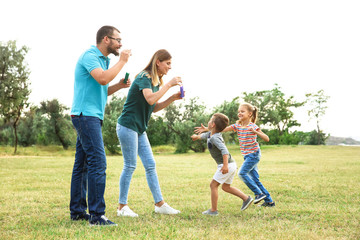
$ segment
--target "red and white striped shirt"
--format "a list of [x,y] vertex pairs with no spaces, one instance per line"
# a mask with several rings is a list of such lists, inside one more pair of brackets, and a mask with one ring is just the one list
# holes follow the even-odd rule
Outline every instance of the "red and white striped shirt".
[[252,132],[249,128],[249,127],[253,127],[256,131],[260,128],[255,124],[251,122],[245,127],[243,127],[239,124],[235,124],[231,125],[231,126],[235,132],[236,130],[239,141],[239,143],[242,155],[246,155],[257,152],[259,149],[259,145],[257,141],[257,134]]

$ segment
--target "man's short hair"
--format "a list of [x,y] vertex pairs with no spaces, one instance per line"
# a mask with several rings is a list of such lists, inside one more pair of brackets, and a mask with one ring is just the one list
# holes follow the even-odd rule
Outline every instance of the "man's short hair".
[[112,26],[104,26],[100,28],[97,33],[96,39],[96,43],[99,44],[100,44],[102,40],[105,36],[109,36],[112,37],[115,30],[116,31],[120,33],[120,31],[116,28]]
[[216,126],[216,131],[219,132],[223,131],[228,125],[229,124],[229,120],[227,116],[221,113],[215,113],[213,116],[214,119],[213,120]]

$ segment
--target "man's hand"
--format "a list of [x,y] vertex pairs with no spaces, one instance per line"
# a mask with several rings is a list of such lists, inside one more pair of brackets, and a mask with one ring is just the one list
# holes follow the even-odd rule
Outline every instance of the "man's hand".
[[119,62],[121,62],[121,61],[125,63],[127,63],[129,58],[132,54],[131,55],[131,50],[127,49],[125,50],[123,50],[120,55]]
[[120,89],[123,88],[129,88],[132,82],[131,82],[129,78],[128,79],[126,83],[124,83],[125,78],[121,78],[123,79],[119,79],[121,80],[118,82]]

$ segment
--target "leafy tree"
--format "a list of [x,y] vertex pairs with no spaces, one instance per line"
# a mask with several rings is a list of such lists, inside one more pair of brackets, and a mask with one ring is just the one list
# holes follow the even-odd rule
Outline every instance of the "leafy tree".
[[252,93],[243,92],[244,98],[243,96],[244,101],[248,102],[257,107],[259,111],[259,120],[258,118],[259,125],[263,125],[268,127],[271,129],[278,129],[280,137],[292,127],[296,126],[300,126],[300,123],[293,119],[294,113],[290,110],[293,108],[297,108],[303,106],[305,102],[296,102],[293,95],[288,98],[286,98],[284,93],[283,93],[278,85],[275,85],[275,88],[271,90],[259,91]]
[[[53,129],[49,116],[38,106],[31,106],[29,110],[23,114],[19,122],[18,128],[19,138],[19,144],[26,147],[32,145],[37,144],[41,145],[58,144],[59,142],[57,137]],[[68,118],[64,120],[69,121]],[[70,135],[74,135],[73,133]],[[73,132],[72,130],[69,131]]]
[[13,132],[12,124],[8,123],[6,123],[3,121],[5,120],[0,118],[0,144],[5,145],[9,145],[13,144],[14,141],[12,140],[14,139]]
[[[215,107],[213,113],[217,113],[217,112],[225,114],[229,119],[229,124],[234,124],[238,119],[239,98],[240,97],[235,97],[231,102],[225,101],[220,105]],[[229,142],[236,143],[238,142],[237,135],[235,134],[231,134],[225,133],[223,135],[225,142]]]
[[68,147],[72,144],[75,133],[71,124],[69,115],[64,114],[64,110],[65,111],[70,109],[64,105],[60,104],[57,99],[54,99],[50,101],[42,101],[38,110],[42,115],[48,119],[50,128],[48,133],[54,135],[56,140],[60,142],[64,149],[68,149]]
[[37,107],[33,106],[34,107],[30,107],[29,111],[25,112],[24,115],[19,122],[18,130],[19,136],[19,144],[22,146],[30,146],[36,144],[37,140],[37,132],[42,130],[39,128],[34,127],[38,118],[41,118],[41,115],[37,113],[38,109]]
[[169,144],[171,140],[171,133],[168,128],[167,124],[161,116],[155,116],[153,115],[150,120],[146,131],[150,142],[152,146]]
[[116,127],[117,122],[118,118],[122,112],[126,99],[126,97],[118,97],[115,95],[113,95],[110,101],[106,104],[105,111],[103,126],[102,128],[104,145],[111,153],[116,154],[114,153],[119,153],[121,150],[119,146],[119,141],[117,136]]
[[310,93],[306,94],[307,100],[307,102],[310,108],[308,111],[308,115],[310,119],[314,119],[316,120],[317,128],[317,136],[313,134],[314,140],[313,138],[313,142],[317,145],[325,144],[326,138],[327,140],[326,134],[324,134],[320,128],[320,121],[321,119],[325,114],[327,107],[327,101],[329,100],[330,96],[326,96],[324,92],[324,90],[319,90],[318,92],[314,93]]
[[235,123],[238,119],[238,115],[239,101],[239,97],[235,97],[231,102],[225,101],[221,104],[215,107],[213,111],[214,113],[218,113],[217,112],[225,114],[229,119],[230,123]]
[[311,145],[325,145],[325,143],[327,139],[329,136],[322,132],[322,130],[321,129],[319,133],[317,130],[314,130],[309,133],[308,143],[307,141],[306,144]]
[[18,142],[17,127],[23,110],[28,106],[28,98],[30,94],[29,85],[29,71],[26,63],[25,62],[25,57],[29,49],[25,46],[18,49],[16,45],[16,41],[10,41],[5,44],[0,41],[0,117],[3,117],[5,122],[11,122],[13,127],[15,140],[14,145],[15,147],[14,152],[16,154]]
[[205,113],[206,106],[198,103],[198,98],[193,98],[184,104],[178,104],[178,105],[174,103],[168,106],[165,110],[165,115],[164,117],[168,125],[168,127],[175,139],[176,151],[178,153],[184,153],[190,150],[197,152],[204,152],[206,148],[206,144],[202,141],[192,141],[190,136],[192,135],[195,127],[209,120],[209,114]]

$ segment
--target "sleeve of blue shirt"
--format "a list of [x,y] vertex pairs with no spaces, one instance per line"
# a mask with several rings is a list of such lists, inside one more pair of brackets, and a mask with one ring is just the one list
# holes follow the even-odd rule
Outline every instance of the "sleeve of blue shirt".
[[97,68],[102,68],[99,61],[98,56],[95,54],[91,52],[87,52],[83,55],[82,62],[82,63],[85,68],[89,73],[93,70]]

